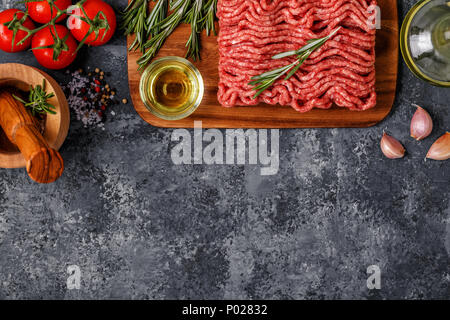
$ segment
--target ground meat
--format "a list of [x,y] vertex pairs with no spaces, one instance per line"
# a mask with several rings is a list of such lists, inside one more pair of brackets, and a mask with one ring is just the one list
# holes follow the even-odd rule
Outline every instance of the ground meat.
[[[218,14],[220,24],[219,47],[220,58],[219,69],[220,77],[218,97],[220,103],[226,107],[241,105],[256,105],[260,103],[288,105],[301,112],[309,111],[314,108],[326,109],[334,105],[354,110],[366,110],[376,105],[375,82],[375,30],[368,28],[371,15],[368,8],[376,4],[376,0],[218,0]],[[286,65],[296,60],[292,57],[276,60],[271,58],[275,54],[300,48],[307,44],[308,40],[326,36],[338,26],[342,27],[336,35],[310,56],[294,76],[288,80],[280,79],[254,100],[255,91],[249,83],[254,76]]]

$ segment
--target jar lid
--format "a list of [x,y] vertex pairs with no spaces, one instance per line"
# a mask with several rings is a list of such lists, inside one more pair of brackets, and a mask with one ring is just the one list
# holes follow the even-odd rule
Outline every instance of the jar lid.
[[400,45],[403,57],[410,70],[419,78],[429,82],[434,85],[445,87],[450,87],[450,1],[446,0],[422,0],[417,3],[408,13],[403,23],[400,35]]

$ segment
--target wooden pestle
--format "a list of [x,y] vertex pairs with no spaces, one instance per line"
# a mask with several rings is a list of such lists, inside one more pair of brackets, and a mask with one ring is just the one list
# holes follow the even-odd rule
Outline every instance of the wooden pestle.
[[10,141],[18,147],[26,161],[26,168],[29,175],[33,180],[39,183],[51,183],[57,180],[62,174],[64,170],[63,160],[60,153],[50,147],[40,132],[37,125],[37,120],[26,110],[25,106],[14,98],[11,93],[5,90],[0,90],[0,125]]

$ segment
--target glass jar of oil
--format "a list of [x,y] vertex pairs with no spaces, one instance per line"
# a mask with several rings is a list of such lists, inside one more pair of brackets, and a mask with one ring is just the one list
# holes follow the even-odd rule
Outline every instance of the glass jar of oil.
[[410,10],[406,17],[402,26],[400,37],[400,43],[403,56],[408,66],[416,76],[437,86],[450,87],[450,0],[421,0]]
[[167,120],[179,120],[187,117],[193,113],[199,106],[202,100],[204,92],[204,86],[202,76],[196,67],[187,60],[179,57],[164,57],[153,62],[144,72],[141,78],[140,87],[140,92],[142,100],[149,111],[157,117]]

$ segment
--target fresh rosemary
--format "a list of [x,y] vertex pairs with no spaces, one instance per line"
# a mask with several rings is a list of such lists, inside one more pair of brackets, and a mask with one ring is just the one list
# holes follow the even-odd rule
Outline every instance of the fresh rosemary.
[[202,17],[203,12],[204,0],[193,0],[193,3],[188,13],[187,12],[186,23],[191,24],[191,33],[188,41],[186,45],[187,49],[186,58],[193,58],[195,62],[195,60],[200,60],[200,33],[204,25],[201,23]]
[[[186,23],[191,25],[191,33],[186,44],[187,51],[186,58],[200,59],[200,47],[201,49],[200,34],[204,29],[209,36],[212,32],[216,35],[215,22],[215,15],[217,8],[217,0],[136,0],[132,0],[122,14],[122,25],[125,35],[137,34],[134,42],[130,45],[129,51],[139,49],[144,54],[138,61],[139,69],[143,68],[155,57],[166,40],[181,23]],[[149,5],[150,1],[157,2],[154,6]]]
[[136,38],[129,48],[130,51],[136,49],[138,46],[141,51],[145,51],[143,45],[147,38],[148,32],[147,16],[148,8],[148,0],[132,0],[127,7],[122,15],[122,20],[121,27],[124,31],[124,34],[127,36],[132,34],[136,34]]
[[138,60],[139,68],[140,69],[144,68],[156,55],[166,40],[183,20],[191,4],[191,0],[172,0],[170,4],[171,14],[163,20],[157,24],[151,27],[150,31],[160,28],[160,32],[154,36],[153,36],[144,44],[144,48],[147,49],[143,56]]
[[54,97],[54,93],[47,94],[46,89],[46,83],[44,78],[42,86],[38,84],[36,87],[30,86],[30,90],[28,99],[28,103],[19,97],[15,95],[12,96],[18,101],[22,103],[25,107],[30,109],[33,115],[33,116],[45,114],[47,113],[52,114],[57,114],[53,109],[56,107],[49,103],[48,100]]
[[153,8],[148,18],[147,23],[148,28],[150,31],[148,35],[147,33],[147,38],[150,36],[156,36],[161,30],[160,26],[160,22],[164,20],[166,18],[168,10],[169,5],[169,1],[167,0],[152,0],[154,1],[158,1],[154,7]]
[[215,27],[215,19],[217,8],[217,0],[208,0],[204,7],[204,16],[202,21],[203,25],[202,28],[205,29],[208,36],[211,34],[211,30],[216,36],[217,34]]
[[297,50],[280,53],[272,57],[272,59],[280,59],[295,55],[297,56],[297,60],[289,65],[273,70],[251,78],[252,81],[248,84],[253,86],[256,93],[252,99],[255,99],[263,92],[274,84],[277,80],[286,75],[284,80],[288,80],[298,71],[301,66],[310,56],[314,52],[335,35],[342,27],[338,27],[327,36],[322,38],[309,40],[305,46]]

